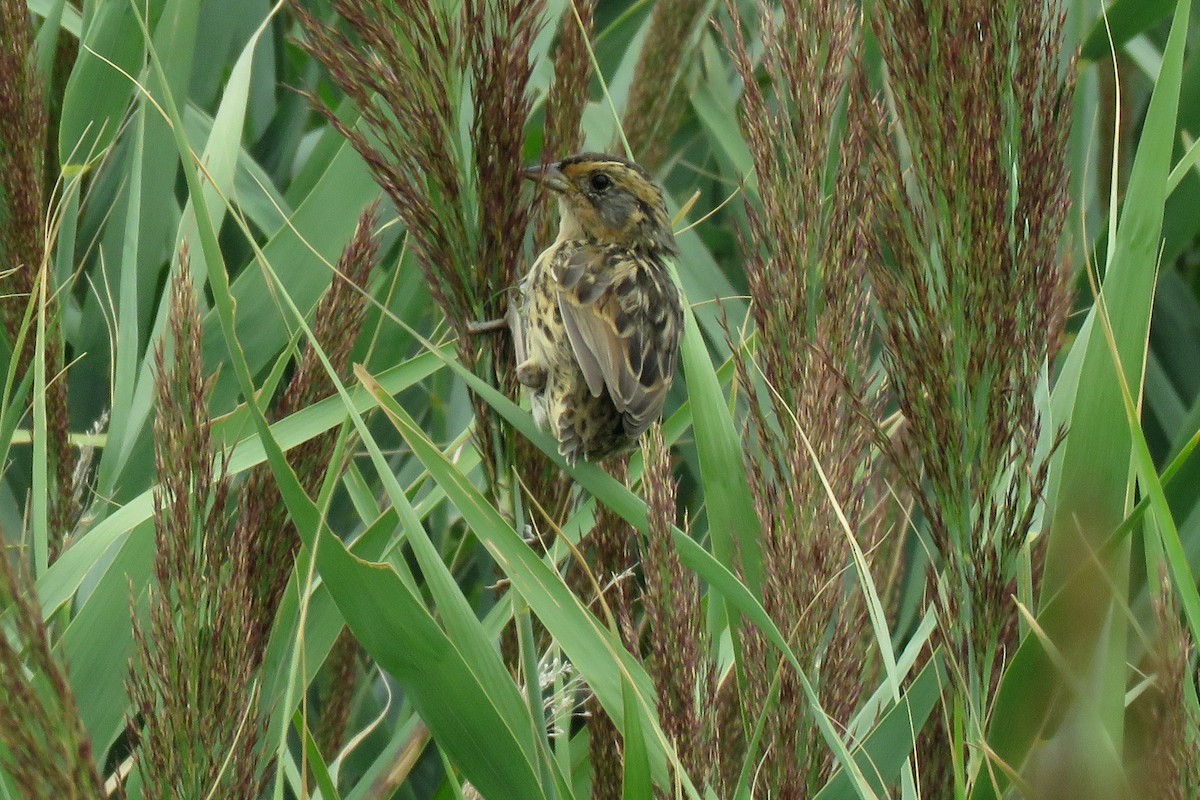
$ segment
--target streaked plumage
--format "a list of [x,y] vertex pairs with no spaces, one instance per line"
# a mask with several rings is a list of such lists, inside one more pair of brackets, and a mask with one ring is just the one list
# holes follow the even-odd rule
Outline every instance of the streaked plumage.
[[557,437],[560,453],[573,462],[581,457],[595,461],[628,449],[662,413],[666,394],[674,376],[683,321],[682,299],[665,262],[677,253],[661,191],[639,165],[605,154],[583,153],[546,167],[527,171],[526,175],[558,193],[561,221],[558,237],[537,259],[523,282],[516,334],[519,381],[531,390],[531,405],[537,425]]

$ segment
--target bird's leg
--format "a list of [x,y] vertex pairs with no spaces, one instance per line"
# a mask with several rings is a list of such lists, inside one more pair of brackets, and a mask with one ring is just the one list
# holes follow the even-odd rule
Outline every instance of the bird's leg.
[[536,391],[542,389],[546,385],[547,373],[545,367],[537,363],[528,356],[523,328],[518,317],[515,303],[510,303],[507,319],[513,338],[517,380],[520,384]]
[[523,327],[520,320],[518,310],[518,298],[510,296],[508,307],[503,321],[509,329],[513,340],[515,363],[519,365],[528,359]]
[[525,345],[524,330],[520,323],[518,312],[519,298],[510,297],[507,310],[504,317],[478,322],[473,321],[468,323],[467,328],[468,333],[475,335],[498,332],[508,328],[513,340],[515,361],[517,365],[516,374],[519,383],[535,390],[544,388],[547,375],[546,369],[528,358]]
[[467,323],[467,332],[473,335],[495,332],[506,328],[509,324],[506,318],[503,317],[484,321],[472,321]]
[[[519,296],[515,296],[510,291],[508,306],[504,316],[492,319],[480,321],[469,321],[466,326],[468,334],[477,335],[501,331],[507,328],[513,334],[515,342],[520,341],[519,321],[517,315],[517,309],[519,302]],[[522,359],[518,358],[518,362]]]

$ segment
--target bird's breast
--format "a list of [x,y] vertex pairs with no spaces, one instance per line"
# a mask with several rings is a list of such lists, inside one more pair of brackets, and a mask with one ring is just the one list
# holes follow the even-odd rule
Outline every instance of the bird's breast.
[[646,426],[661,414],[665,392],[674,371],[682,314],[678,291],[665,267],[658,260],[615,245],[567,240],[557,241],[537,258],[522,284],[521,317],[528,359],[546,372],[545,382],[531,389],[531,404],[536,423],[559,439],[560,453],[569,458],[599,459],[632,446]]

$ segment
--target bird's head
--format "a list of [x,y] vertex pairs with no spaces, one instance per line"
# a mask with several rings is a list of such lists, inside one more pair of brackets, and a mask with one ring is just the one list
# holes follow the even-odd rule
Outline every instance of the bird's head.
[[651,253],[678,254],[662,192],[645,170],[635,163],[612,155],[597,153],[580,153],[554,163],[524,170],[524,176],[554,191],[558,197],[562,221],[561,235],[572,237],[580,236],[604,243],[614,243]]

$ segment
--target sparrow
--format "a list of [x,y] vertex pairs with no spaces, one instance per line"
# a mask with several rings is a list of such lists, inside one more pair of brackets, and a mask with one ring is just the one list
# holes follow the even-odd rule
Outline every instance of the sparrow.
[[520,285],[513,329],[518,382],[529,389],[534,422],[557,439],[559,453],[573,465],[580,458],[595,462],[631,449],[650,425],[662,416],[666,395],[675,374],[684,317],[682,295],[670,273],[667,261],[679,255],[661,189],[640,165],[613,155],[585,152],[549,164],[524,170],[522,175],[555,193],[561,217],[557,238],[536,259]]

